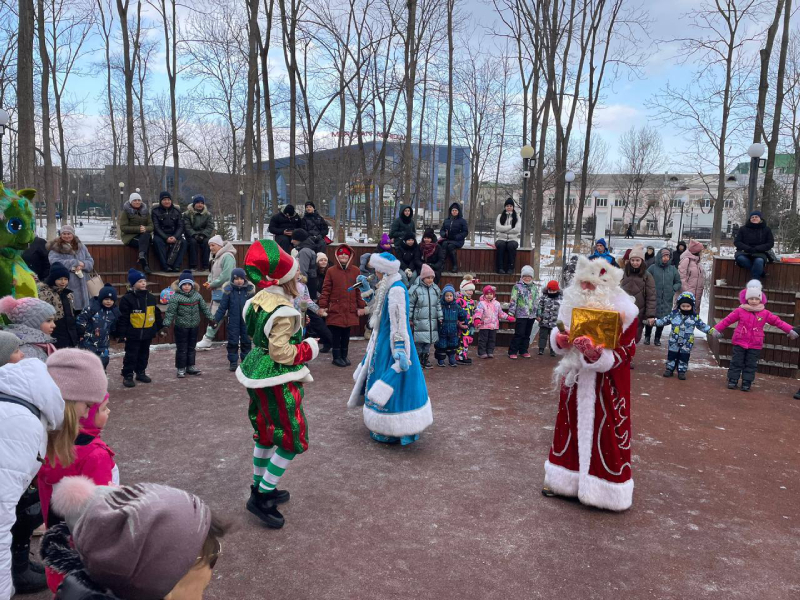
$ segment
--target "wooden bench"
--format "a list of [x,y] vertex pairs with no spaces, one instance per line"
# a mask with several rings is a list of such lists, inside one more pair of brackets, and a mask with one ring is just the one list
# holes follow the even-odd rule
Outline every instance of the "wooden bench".
[[[774,263],[767,266],[767,276],[763,282],[764,292],[768,299],[767,309],[779,316],[783,320],[794,326],[800,325],[800,263]],[[708,320],[711,325],[715,324],[740,305],[739,292],[744,289],[750,278],[749,271],[738,266],[732,258],[715,257],[711,279]],[[797,342],[790,341],[784,333],[778,329],[768,325],[765,328],[765,342],[758,365],[758,372],[786,377],[796,378],[800,367],[800,349]],[[729,367],[732,353],[732,345],[731,341],[735,326],[725,329],[722,339],[708,338],[709,346],[722,367]]]

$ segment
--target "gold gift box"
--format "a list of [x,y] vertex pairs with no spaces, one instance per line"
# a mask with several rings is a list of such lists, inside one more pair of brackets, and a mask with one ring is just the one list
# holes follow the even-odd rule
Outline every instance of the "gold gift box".
[[572,312],[570,332],[570,342],[581,336],[588,336],[597,345],[602,344],[605,348],[612,349],[617,347],[621,333],[621,322],[620,313],[616,311],[590,308],[574,308]]

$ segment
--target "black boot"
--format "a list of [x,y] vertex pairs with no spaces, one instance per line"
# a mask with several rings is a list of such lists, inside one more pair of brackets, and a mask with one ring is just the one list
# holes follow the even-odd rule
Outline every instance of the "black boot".
[[663,375],[665,377],[672,377],[673,375],[673,370],[667,369],[666,369]]
[[538,355],[540,356],[544,354],[544,348],[539,348],[538,351]]
[[686,378],[686,373],[684,372],[680,372],[679,370],[678,375],[678,379],[681,380],[685,380]]
[[123,384],[125,387],[132,388],[136,386],[133,376],[133,374],[132,374],[125,376],[123,379]]
[[661,342],[660,338],[655,338],[653,343],[656,347],[660,347],[661,346]]
[[144,371],[140,373],[137,373],[135,379],[138,381],[145,383],[150,383],[153,381],[152,380]]
[[797,393],[794,394],[793,398],[799,400],[800,400],[800,388]]
[[748,381],[742,380],[741,389],[741,391],[745,392],[749,392],[751,387],[752,382]]
[[346,366],[351,366],[351,360],[350,362],[347,356],[349,348],[345,348],[341,350],[341,358],[345,365]]
[[329,345],[323,344],[320,348],[319,352],[322,353],[329,353],[331,350],[331,346]]
[[255,485],[251,485],[251,494],[246,504],[247,510],[257,516],[267,527],[277,529],[281,528],[284,524],[284,519],[281,513],[276,508],[278,502],[272,491],[269,495],[260,493]]
[[727,384],[728,389],[736,389],[738,386],[738,380],[734,380],[730,379],[728,381],[728,386]]
[[332,353],[333,357],[332,364],[339,367],[347,367],[346,363],[342,360],[342,353],[341,349],[333,348]]
[[33,568],[30,559],[30,542],[11,547],[12,567],[12,581],[17,594],[31,594],[43,591],[48,588],[46,576],[41,572]]
[[143,253],[142,255],[140,252],[139,258],[139,262],[143,272],[148,275],[153,273],[149,266],[148,262],[146,258]]
[[645,337],[644,340],[644,345],[650,345],[651,341],[650,342],[650,337]]

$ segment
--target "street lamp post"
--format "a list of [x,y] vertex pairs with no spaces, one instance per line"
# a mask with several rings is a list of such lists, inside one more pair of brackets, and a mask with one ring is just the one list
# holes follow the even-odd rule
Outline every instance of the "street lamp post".
[[760,161],[760,157],[764,155],[765,149],[764,145],[760,143],[753,143],[748,149],[748,154],[751,159],[750,163],[749,182],[748,209],[748,215],[754,210],[757,192],[758,176],[758,172]]
[[246,239],[242,236],[243,234],[243,225],[242,220],[244,204],[244,191],[240,189],[239,192],[239,202],[237,223],[238,235],[239,239]]
[[678,241],[679,241],[683,238],[682,231],[682,227],[683,217],[685,205],[687,201],[685,197],[680,200],[681,204],[681,211],[679,225],[678,237]]
[[528,210],[527,183],[531,176],[531,170],[536,160],[532,160],[534,153],[533,147],[529,145],[525,145],[520,150],[520,155],[523,160],[523,192],[521,210],[521,217],[522,221],[521,228],[521,245],[526,245],[530,237],[528,230],[528,220],[527,216]]
[[[78,199],[76,190],[72,190],[72,196],[74,196],[75,206],[74,212],[73,213],[73,217],[77,217],[78,207]],[[67,211],[68,221],[69,219],[69,211]],[[76,223],[75,223],[76,218],[74,221],[73,219],[73,227]]]
[[1,108],[0,109],[0,183],[4,182],[3,167],[2,144],[2,139],[4,135],[6,127],[9,121],[9,115],[7,111]]
[[563,236],[564,236],[562,254],[562,274],[566,266],[567,241],[568,237],[568,220],[567,222],[568,209],[571,193],[571,184],[575,179],[575,173],[570,170],[565,173],[565,180],[567,184],[567,193],[564,208],[564,216],[563,223],[564,227]]
[[88,192],[85,194],[86,198],[87,220],[87,225],[90,221],[90,210],[89,201],[90,195]]
[[484,208],[485,202],[481,200],[480,205],[481,214],[480,221],[480,240],[481,242],[484,234],[485,225],[484,216]]
[[118,185],[120,190],[120,198],[121,202],[120,205],[120,209],[124,204],[124,191],[125,183],[121,180]]

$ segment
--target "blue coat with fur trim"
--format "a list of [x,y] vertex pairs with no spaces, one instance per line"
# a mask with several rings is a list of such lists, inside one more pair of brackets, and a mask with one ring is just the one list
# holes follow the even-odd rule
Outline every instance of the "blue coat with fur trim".
[[[432,410],[422,369],[413,345],[413,336],[409,322],[409,295],[397,271],[392,274],[386,275],[376,291],[376,303],[370,309],[381,312],[372,320],[374,329],[368,345],[366,355],[357,368],[354,374],[355,385],[348,404],[352,407],[364,402],[363,409],[365,425],[379,441],[400,441],[407,444],[432,423]],[[393,356],[396,344],[402,346],[409,361],[408,371],[402,371]],[[392,256],[385,253],[378,255],[382,263],[377,270],[385,272],[400,262]]]

